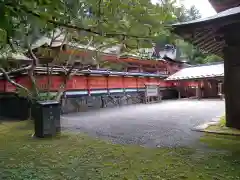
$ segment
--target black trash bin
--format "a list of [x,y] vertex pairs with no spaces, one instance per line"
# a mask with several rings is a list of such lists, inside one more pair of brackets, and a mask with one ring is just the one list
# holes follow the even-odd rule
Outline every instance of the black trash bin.
[[34,120],[35,128],[35,137],[39,137],[39,138],[56,136],[60,131],[61,127],[60,126],[60,103],[56,101],[38,101],[33,104],[32,111],[32,116]]

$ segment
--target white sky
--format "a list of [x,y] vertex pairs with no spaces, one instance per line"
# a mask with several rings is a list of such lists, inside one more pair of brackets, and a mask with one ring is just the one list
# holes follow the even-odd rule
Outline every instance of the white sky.
[[[202,17],[208,17],[216,14],[215,10],[213,8],[209,2],[208,0],[177,0],[178,3],[183,3],[186,8],[190,8],[193,5],[195,5],[198,10],[199,10],[202,15]],[[158,2],[160,0],[150,0],[154,3]]]

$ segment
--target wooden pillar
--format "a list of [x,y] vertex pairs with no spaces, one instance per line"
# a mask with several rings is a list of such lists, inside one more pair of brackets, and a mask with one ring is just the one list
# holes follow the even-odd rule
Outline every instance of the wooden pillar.
[[107,94],[110,95],[109,81],[109,76],[106,76],[106,82]]
[[224,86],[225,92],[225,99],[226,117],[227,123],[225,124],[229,127],[234,127],[240,129],[240,62],[238,58],[239,57],[239,53],[240,47],[226,47],[224,51],[224,82],[225,88]]
[[86,84],[87,88],[88,96],[91,96],[91,93],[89,81],[89,75],[84,76],[86,77]]
[[196,93],[196,97],[197,99],[201,99],[201,82],[199,81],[197,82]]
[[162,94],[160,86],[158,90],[159,91],[158,98],[158,102],[161,102],[162,100]]
[[177,90],[178,88],[178,99],[181,99],[181,87],[182,89],[181,84],[183,84],[179,81],[177,85],[178,86]]
[[226,125],[229,127],[240,129],[240,63],[239,59],[240,51],[240,36],[239,34],[240,26],[235,24],[233,24],[225,27],[223,30],[225,42],[226,44],[223,52],[224,54],[224,84],[225,98],[226,120]]
[[221,89],[222,83],[219,83],[218,81],[218,95],[221,96],[222,92],[222,87]]
[[223,92],[222,88],[223,84],[222,82],[218,82],[218,97],[219,95],[220,99],[223,99]]
[[204,88],[204,80],[201,80],[200,85],[200,92],[201,98],[204,98],[205,97]]
[[178,99],[181,99],[181,93],[180,88],[179,86],[178,95]]

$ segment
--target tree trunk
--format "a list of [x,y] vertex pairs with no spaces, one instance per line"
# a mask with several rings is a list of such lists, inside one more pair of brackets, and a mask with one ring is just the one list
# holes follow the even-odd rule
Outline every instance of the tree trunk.
[[72,75],[72,72],[75,66],[75,64],[73,64],[67,71],[63,76],[63,82],[60,86],[56,96],[55,95],[55,100],[59,102],[61,101],[61,98],[64,92],[68,81]]

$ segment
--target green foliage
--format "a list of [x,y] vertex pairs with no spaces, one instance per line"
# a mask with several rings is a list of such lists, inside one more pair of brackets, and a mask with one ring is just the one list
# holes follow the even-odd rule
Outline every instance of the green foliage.
[[222,127],[226,126],[226,119],[225,115],[221,117],[220,120],[220,126]]
[[41,101],[50,100],[54,100],[54,99],[56,95],[56,93],[40,93],[39,96],[39,100]]
[[174,11],[174,16],[176,17],[175,22],[184,22],[194,20],[201,18],[201,15],[199,11],[194,5],[192,6],[188,9],[183,5],[182,5],[178,7],[175,7],[173,13]]
[[213,55],[207,55],[204,60],[205,63],[209,63],[214,62],[222,61],[224,60],[220,57],[216,55],[212,54]]
[[163,6],[153,5],[150,0],[137,0],[131,1],[127,0],[117,1],[91,0],[76,0],[60,1],[56,0],[52,1],[44,0],[18,0],[11,2],[6,0],[1,2],[0,6],[1,10],[0,19],[1,17],[0,35],[3,39],[2,46],[9,44],[9,39],[15,43],[15,45],[23,44],[34,41],[38,37],[57,26],[61,26],[67,28],[71,28],[77,30],[78,37],[80,34],[80,39],[84,39],[84,37],[94,36],[96,41],[100,43],[104,42],[107,38],[110,38],[118,43],[122,42],[131,48],[137,48],[138,41],[142,41],[141,45],[149,44],[154,36],[165,34],[166,28],[163,26],[164,22],[171,20],[173,16]]
[[185,60],[192,64],[203,64],[208,63],[219,62],[223,61],[223,59],[215,55],[211,54],[204,54],[199,50],[195,47],[189,43],[186,42],[180,39],[177,39],[176,42],[176,46],[180,49],[181,53],[180,59]]
[[17,88],[16,93],[17,93],[19,97],[30,98],[28,93],[23,89],[19,88]]

